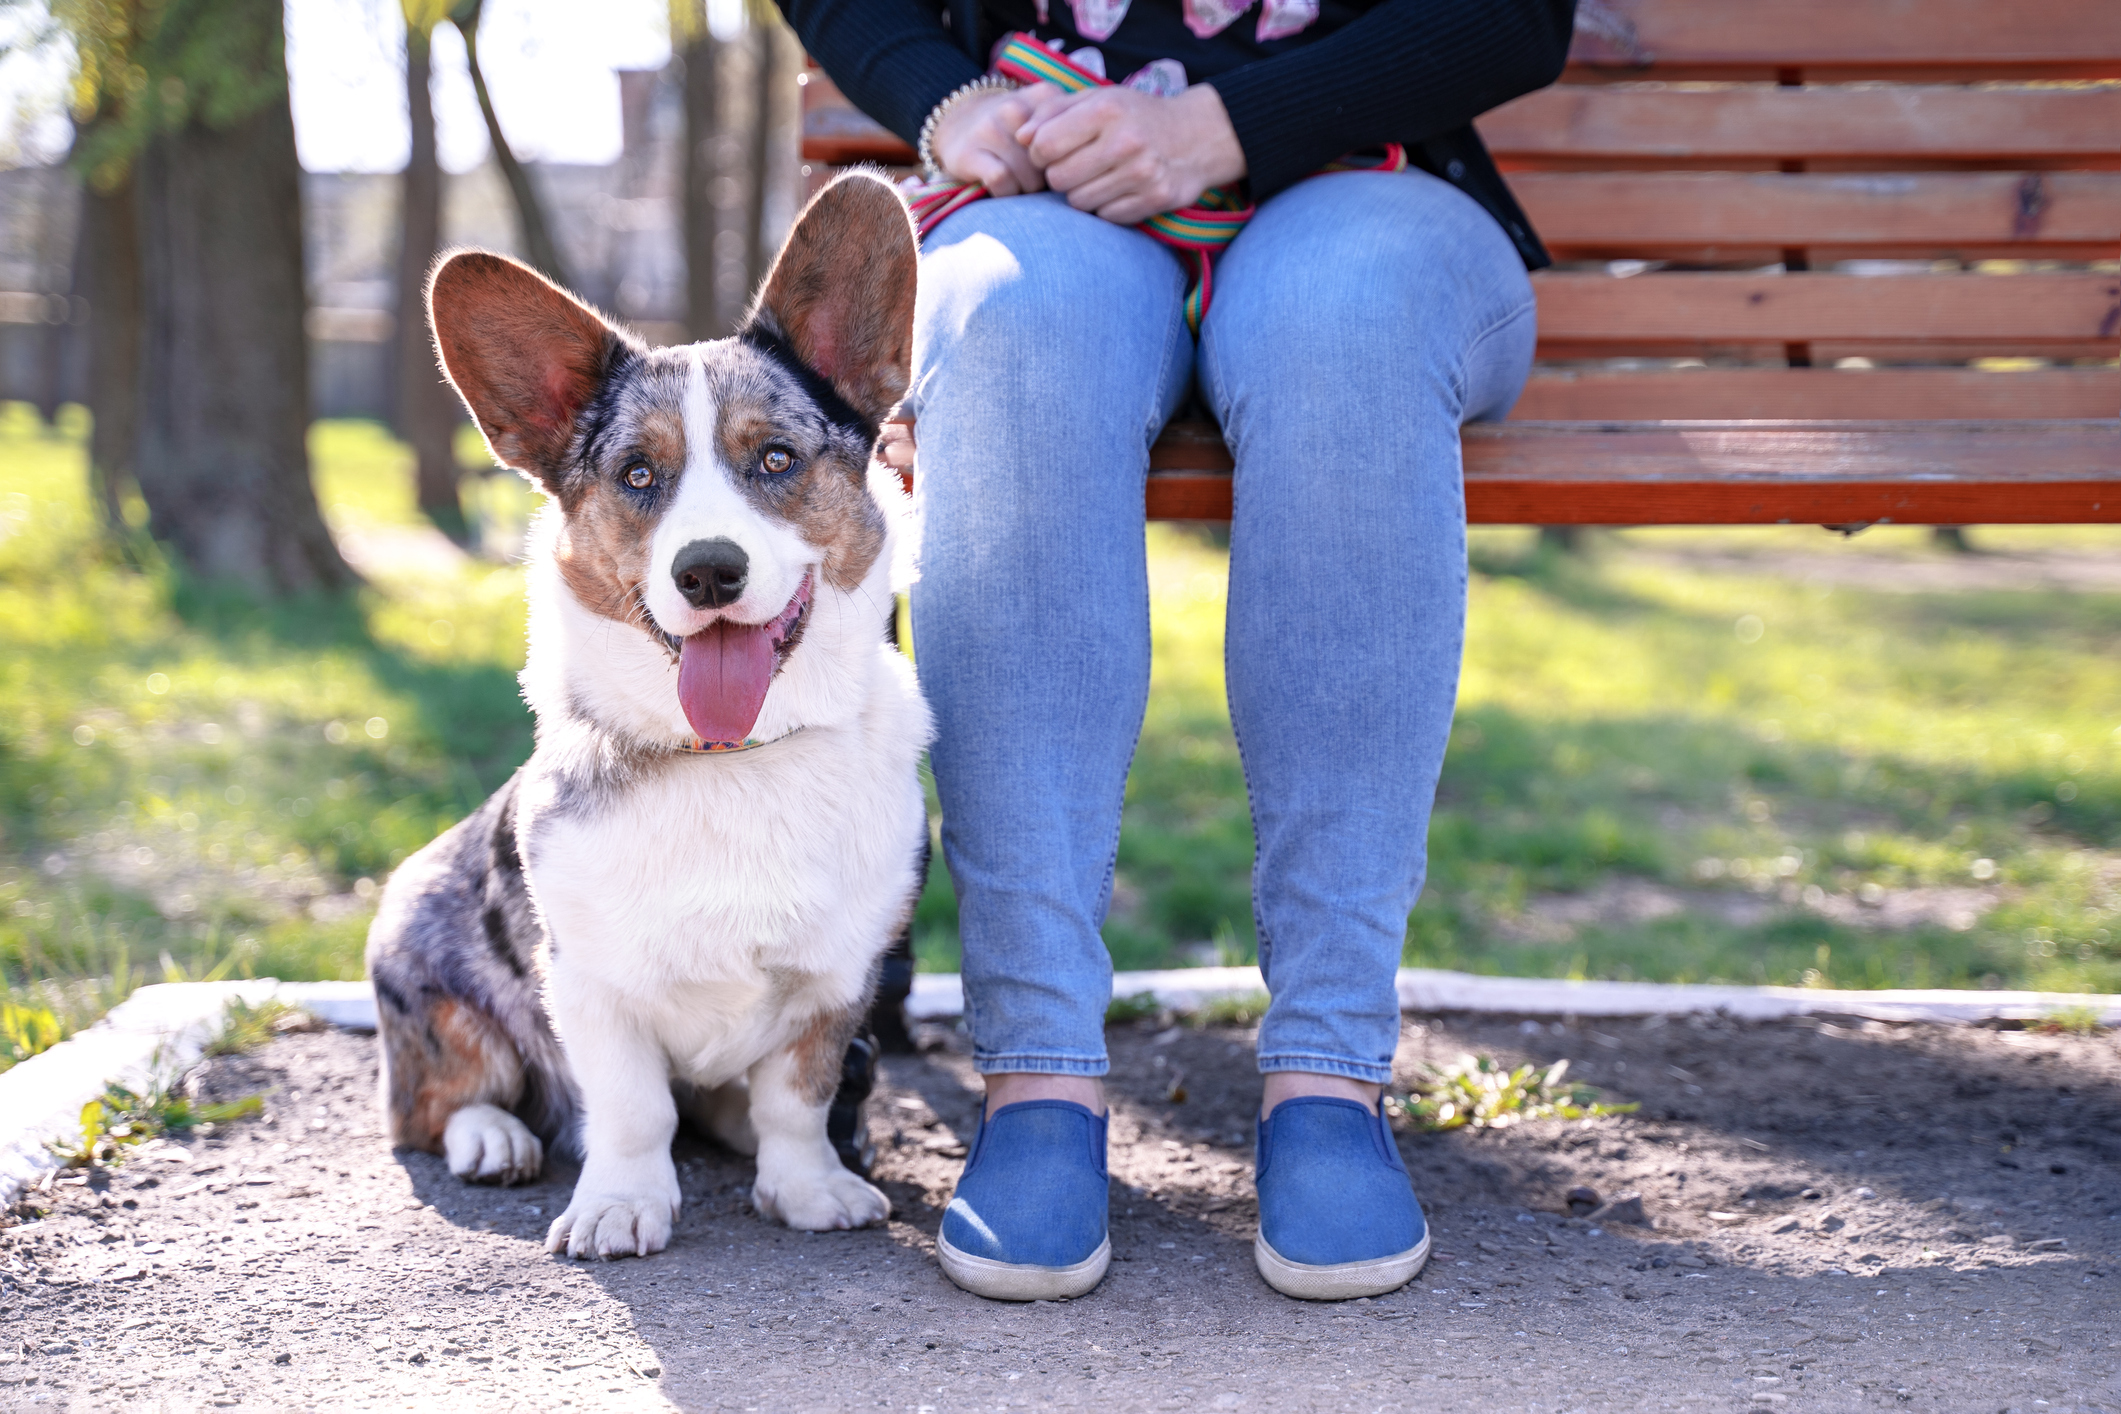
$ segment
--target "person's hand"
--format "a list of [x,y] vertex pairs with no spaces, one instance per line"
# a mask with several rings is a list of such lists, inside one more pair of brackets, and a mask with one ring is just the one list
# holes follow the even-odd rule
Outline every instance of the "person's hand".
[[977,93],[952,104],[931,136],[930,151],[942,172],[959,181],[980,183],[995,197],[1042,191],[1046,185],[1040,164],[1034,163],[1016,134],[1058,101],[1068,96],[1053,84],[1041,83],[1013,91],[999,90]]
[[1119,224],[1135,224],[1150,216],[1194,203],[1207,189],[1236,181],[1246,174],[1245,156],[1217,91],[1208,84],[1197,84],[1174,96],[1164,97],[1116,86],[1097,87],[1051,101],[1015,131],[1032,168],[1042,171],[1044,185],[1065,194],[1072,206]]
[[911,472],[914,468],[917,449],[913,422],[900,420],[885,422],[881,427],[875,456],[886,466],[899,472]]

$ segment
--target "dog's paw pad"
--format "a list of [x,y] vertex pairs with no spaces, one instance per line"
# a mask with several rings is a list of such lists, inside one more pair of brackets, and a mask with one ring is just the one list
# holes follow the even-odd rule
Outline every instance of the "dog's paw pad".
[[837,1167],[823,1175],[807,1175],[770,1185],[762,1181],[754,1189],[754,1203],[761,1211],[797,1230],[822,1231],[863,1227],[890,1217],[890,1202],[880,1190],[854,1174]]
[[649,1255],[666,1249],[671,1235],[673,1215],[671,1202],[664,1197],[578,1196],[548,1230],[547,1251],[579,1259]]
[[514,1115],[495,1106],[482,1104],[463,1107],[450,1117],[443,1135],[445,1158],[452,1173],[470,1182],[506,1185],[535,1179],[543,1168],[542,1142]]

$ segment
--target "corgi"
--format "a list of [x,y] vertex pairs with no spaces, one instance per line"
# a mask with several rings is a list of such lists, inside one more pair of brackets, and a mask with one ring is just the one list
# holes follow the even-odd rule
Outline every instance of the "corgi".
[[534,754],[481,808],[406,861],[388,881],[367,944],[381,1037],[381,1102],[392,1144],[439,1153],[467,1181],[509,1183],[537,1176],[549,1147],[578,1153],[582,1173],[546,1244],[573,1257],[647,1256],[667,1246],[681,1199],[670,1147],[681,1112],[756,1162],[755,1209],[798,1230],[853,1228],[886,1218],[888,1199],[840,1161],[826,1119],[885,952],[908,921],[924,872],[928,829],[917,767],[933,727],[908,661],[884,640],[904,488],[871,454],[908,381],[918,252],[904,202],[883,179],[854,172],[822,190],[799,218],[737,336],[653,350],[519,261],[467,250],[438,261],[427,294],[441,365],[497,458],[545,492],[527,548],[528,652],[520,683],[537,720]]

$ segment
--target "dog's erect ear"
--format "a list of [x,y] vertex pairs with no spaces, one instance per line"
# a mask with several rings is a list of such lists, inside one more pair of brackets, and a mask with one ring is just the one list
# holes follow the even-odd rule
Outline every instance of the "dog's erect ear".
[[444,370],[466,404],[498,461],[534,476],[556,494],[567,469],[564,463],[578,414],[619,363],[639,352],[631,340],[576,298],[518,260],[486,251],[463,251],[443,258],[427,285],[429,315]]
[[868,422],[880,422],[906,393],[910,370],[918,249],[911,217],[899,194],[881,178],[862,171],[841,176],[817,195],[798,218],[761,291],[746,332],[770,332],[823,378]]

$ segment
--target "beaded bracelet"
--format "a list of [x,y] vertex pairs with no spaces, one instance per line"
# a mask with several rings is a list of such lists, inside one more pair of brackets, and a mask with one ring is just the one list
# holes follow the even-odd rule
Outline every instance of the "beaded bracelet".
[[986,74],[958,87],[937,103],[924,120],[918,135],[917,155],[923,177],[930,181],[940,180],[945,176],[935,161],[932,148],[935,132],[946,113],[961,100],[987,91],[1012,91],[1020,87],[1016,81],[996,74]]

